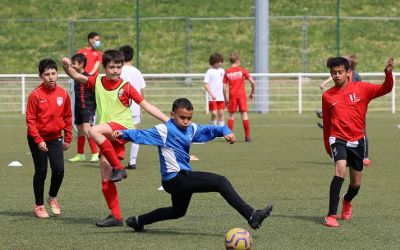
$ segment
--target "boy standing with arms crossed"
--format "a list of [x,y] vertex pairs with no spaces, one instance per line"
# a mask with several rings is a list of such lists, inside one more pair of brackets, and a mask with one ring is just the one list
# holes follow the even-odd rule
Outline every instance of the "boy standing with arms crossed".
[[[78,133],[77,148],[77,155],[67,161],[74,162],[79,162],[87,160],[84,154],[85,141],[86,137],[89,143],[92,155],[90,162],[96,162],[99,160],[99,156],[96,143],[89,137],[88,132],[90,126],[94,125],[96,103],[95,100],[94,92],[85,85],[74,81],[75,104],[74,109],[74,122],[77,126]],[[88,76],[88,73],[84,71],[86,64],[86,57],[82,54],[75,54],[71,59],[72,63],[72,67],[79,73]]]
[[235,209],[247,220],[249,225],[254,229],[258,229],[261,225],[264,219],[268,217],[273,209],[271,204],[261,210],[255,210],[240,197],[226,177],[212,173],[193,171],[189,164],[190,158],[189,152],[191,142],[206,142],[217,137],[223,137],[232,144],[235,142],[235,137],[231,130],[225,126],[211,126],[199,125],[192,123],[193,109],[192,103],[187,98],[179,98],[173,102],[171,114],[171,119],[167,122],[146,130],[133,130],[115,131],[113,136],[145,145],[153,145],[158,147],[162,185],[165,191],[171,194],[172,206],[160,208],[145,214],[128,218],[126,222],[128,226],[139,232],[144,230],[144,225],[150,224],[160,221],[173,219],[177,219],[185,215],[193,194],[198,193],[217,192]]
[[[244,83],[246,79],[250,81],[251,85],[251,91],[249,97],[253,102],[254,98],[254,91],[255,81],[244,68],[240,67],[240,56],[236,53],[232,53],[230,56],[231,67],[226,70],[224,77],[224,94],[226,102],[228,106],[229,115],[228,122],[228,126],[233,132],[234,124],[235,113],[238,107],[241,113],[241,117],[245,133],[245,142],[251,142],[250,129],[250,124],[248,118],[248,109],[246,92]],[[229,98],[227,98],[227,92],[229,88]]]
[[208,94],[208,98],[209,110],[211,113],[211,125],[225,126],[224,115],[225,103],[223,87],[223,79],[225,71],[221,67],[223,60],[223,56],[218,53],[213,53],[209,59],[209,63],[212,67],[208,69],[205,75],[204,82],[204,88]]
[[[35,206],[33,211],[36,217],[41,218],[48,218],[49,216],[44,206],[44,188],[47,171],[48,159],[52,171],[49,195],[47,201],[50,206],[53,215],[58,215],[61,213],[59,204],[56,198],[64,177],[64,155],[63,151],[69,148],[72,137],[72,119],[70,98],[67,91],[60,87],[57,83],[58,75],[56,62],[51,59],[44,59],[39,62],[38,69],[39,75],[43,82],[30,93],[28,100],[26,113],[27,137],[29,146],[33,160],[35,169],[33,180],[33,186],[35,198]],[[62,130],[64,133],[64,139],[62,136]]]
[[124,158],[125,153],[124,140],[116,140],[111,142],[113,131],[133,128],[133,124],[131,118],[132,114],[129,108],[131,101],[138,103],[143,109],[156,118],[162,121],[167,121],[168,117],[161,112],[160,110],[143,99],[130,83],[120,78],[121,71],[124,59],[122,53],[116,50],[106,50],[103,56],[103,65],[106,75],[105,77],[95,76],[84,76],[71,67],[71,61],[67,58],[62,58],[62,65],[64,70],[68,76],[80,83],[87,84],[90,89],[95,89],[97,120],[97,124],[89,129],[89,135],[96,143],[100,148],[101,152],[100,163],[100,169],[102,180],[102,191],[111,213],[106,219],[97,221],[96,225],[100,227],[122,226],[122,216],[119,206],[118,195],[115,182],[127,177],[127,173],[122,165],[120,160]]
[[371,100],[389,93],[392,89],[393,85],[393,77],[392,73],[393,65],[393,58],[388,58],[385,70],[385,81],[380,85],[363,82],[350,82],[349,77],[349,61],[342,57],[331,58],[328,64],[331,75],[335,85],[322,94],[323,127],[324,143],[326,151],[334,159],[335,173],[330,186],[329,201],[329,210],[323,225],[330,227],[339,227],[337,212],[340,198],[340,191],[346,175],[346,167],[349,166],[350,179],[350,183],[347,191],[343,198],[341,216],[342,220],[350,220],[352,216],[352,200],[358,193],[360,188],[363,168],[363,159],[365,158],[367,143],[365,139],[365,121],[368,105]]

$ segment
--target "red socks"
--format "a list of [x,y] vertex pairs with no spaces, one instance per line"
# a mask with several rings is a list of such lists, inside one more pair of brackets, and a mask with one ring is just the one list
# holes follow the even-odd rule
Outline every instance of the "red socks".
[[113,148],[112,144],[107,138],[103,143],[99,145],[100,149],[102,153],[113,168],[122,169],[120,170],[124,169],[124,167],[121,163]]
[[118,195],[115,183],[111,182],[107,180],[103,180],[102,183],[102,191],[108,206],[111,211],[112,215],[118,220],[122,220],[122,217],[119,205]]
[[80,154],[84,154],[85,138],[85,136],[78,136],[77,147],[77,153]]
[[245,133],[245,137],[248,138],[250,138],[250,125],[249,120],[243,120],[243,125]]
[[227,124],[229,129],[233,132],[234,124],[234,120],[232,119],[228,119],[228,123]]
[[88,139],[89,144],[92,154],[94,154],[98,153],[97,145],[96,144],[93,139],[92,140],[89,136]]

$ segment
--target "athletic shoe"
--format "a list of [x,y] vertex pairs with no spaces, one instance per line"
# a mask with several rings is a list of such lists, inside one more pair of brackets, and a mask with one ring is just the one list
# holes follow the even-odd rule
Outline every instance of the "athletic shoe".
[[350,220],[352,217],[352,206],[351,202],[348,202],[343,199],[342,206],[341,219],[344,220]]
[[92,154],[90,161],[90,162],[95,163],[93,162],[98,162],[99,160],[99,153],[94,153],[96,154]]
[[323,124],[319,122],[318,121],[317,126],[322,129],[323,129]]
[[136,169],[136,164],[129,164],[124,168],[127,169]]
[[45,208],[44,205],[40,205],[42,206],[35,206],[33,211],[36,217],[39,218],[48,218],[50,217]]
[[127,171],[126,173],[125,169],[119,169],[113,168],[112,173],[112,174],[109,179],[109,181],[113,182],[117,182],[122,180],[123,179],[127,178]]
[[67,160],[70,162],[81,162],[86,160],[86,158],[84,154],[78,154],[74,157]]
[[127,226],[128,226],[132,228],[137,232],[141,232],[144,231],[144,226],[140,224],[139,224],[137,216],[135,216],[128,218],[126,221]]
[[251,142],[251,137],[249,136],[250,137],[245,137],[245,142]]
[[113,215],[109,215],[109,216],[102,220],[98,220],[96,223],[96,226],[101,227],[105,227],[122,226],[124,221],[116,219]]
[[51,213],[56,216],[61,214],[60,206],[56,198],[51,198],[49,197],[48,196],[47,201],[50,206]]
[[331,215],[326,217],[325,217],[324,221],[324,225],[328,227],[339,227],[339,223],[337,221],[337,215]]
[[258,229],[261,225],[264,219],[268,217],[270,214],[273,208],[272,204],[269,204],[267,207],[261,210],[257,210],[253,212],[253,213],[248,221],[248,223],[252,229]]
[[364,158],[363,160],[363,164],[365,167],[369,167],[371,164],[371,160],[368,158]]

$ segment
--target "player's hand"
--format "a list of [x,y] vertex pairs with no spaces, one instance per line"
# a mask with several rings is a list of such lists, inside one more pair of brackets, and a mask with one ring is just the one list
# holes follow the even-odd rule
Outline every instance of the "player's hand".
[[216,97],[213,95],[211,95],[212,100],[216,100]]
[[47,144],[43,141],[39,143],[38,146],[39,150],[43,151],[44,152],[48,152]]
[[122,131],[118,130],[117,130],[113,132],[112,135],[112,139],[114,140],[118,138],[123,135]]
[[224,137],[230,144],[234,144],[234,143],[236,140],[235,135],[232,133],[229,134]]
[[394,66],[394,61],[393,57],[389,57],[387,60],[387,64],[385,70],[385,72],[392,72],[392,70]]
[[252,92],[249,96],[250,100],[253,101],[254,101],[254,94]]
[[320,84],[320,89],[323,90],[324,88],[324,83]]
[[61,63],[62,67],[67,68],[71,65],[71,60],[69,58],[65,57],[63,59],[62,57]]
[[64,141],[63,147],[65,152],[67,149],[69,149],[70,145],[70,143],[65,143]]

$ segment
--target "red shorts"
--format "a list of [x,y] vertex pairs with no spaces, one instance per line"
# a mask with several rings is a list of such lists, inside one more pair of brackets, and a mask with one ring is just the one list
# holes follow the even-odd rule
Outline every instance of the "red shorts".
[[247,112],[248,110],[247,99],[246,97],[242,97],[240,98],[230,98],[229,101],[228,108],[228,112],[232,113],[236,112],[238,106],[239,108],[239,112]]
[[[127,141],[121,139],[117,139],[112,141],[111,141],[113,148],[116,154],[120,160],[123,160],[125,156],[125,148],[124,146]],[[124,130],[127,129],[123,126],[117,123],[113,122],[108,122],[107,124],[111,127],[112,131],[120,130]]]
[[226,109],[225,108],[225,101],[210,101],[208,102],[209,104],[209,111],[222,110]]

